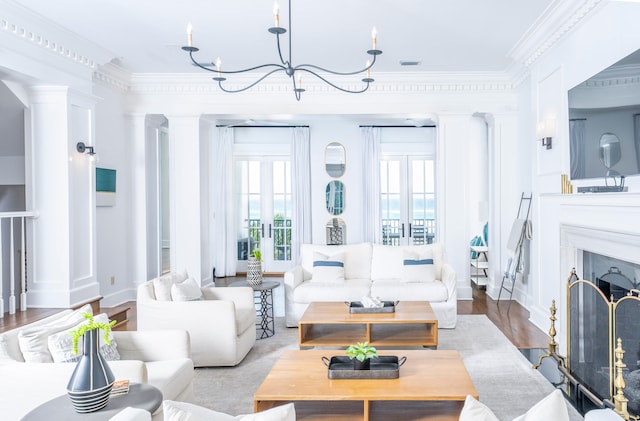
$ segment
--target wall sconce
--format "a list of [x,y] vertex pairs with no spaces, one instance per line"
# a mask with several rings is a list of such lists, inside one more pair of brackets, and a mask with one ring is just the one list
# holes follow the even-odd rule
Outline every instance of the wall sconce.
[[552,140],[556,133],[556,123],[555,118],[546,118],[537,124],[537,129],[536,131],[537,137],[536,141],[539,140],[541,141],[541,145],[547,149],[552,149]]
[[88,146],[83,142],[78,142],[76,146],[76,148],[77,152],[81,153],[85,153],[89,155],[90,162],[91,161],[97,161],[97,154],[94,150],[94,146]]

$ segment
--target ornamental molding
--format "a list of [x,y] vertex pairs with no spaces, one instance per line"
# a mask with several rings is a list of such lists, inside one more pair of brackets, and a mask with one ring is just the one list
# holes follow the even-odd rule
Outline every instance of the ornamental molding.
[[[526,69],[535,63],[549,50],[554,46],[568,33],[575,28],[589,15],[609,2],[609,0],[555,0],[539,17],[508,54],[520,66]],[[522,80],[519,70],[512,68],[511,72],[516,74],[517,79]]]

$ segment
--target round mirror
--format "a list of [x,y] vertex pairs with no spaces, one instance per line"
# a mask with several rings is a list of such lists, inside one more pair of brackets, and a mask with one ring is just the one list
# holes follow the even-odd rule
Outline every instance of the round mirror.
[[346,225],[345,221],[341,218],[336,217],[329,220],[326,225],[326,245],[341,245],[346,243]]
[[326,189],[326,208],[328,212],[332,215],[339,215],[343,212],[344,206],[344,184],[340,181],[335,180],[328,183]]
[[346,157],[346,153],[345,149],[343,145],[337,142],[332,142],[327,145],[325,151],[325,168],[328,175],[335,178],[343,176],[345,171]]
[[606,176],[620,175],[617,171],[610,170],[621,160],[621,150],[619,137],[612,133],[608,132],[601,135],[599,143],[599,159],[607,170]]

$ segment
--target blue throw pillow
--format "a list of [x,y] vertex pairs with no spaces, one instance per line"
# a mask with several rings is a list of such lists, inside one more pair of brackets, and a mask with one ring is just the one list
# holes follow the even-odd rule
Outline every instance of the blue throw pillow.
[[403,261],[403,280],[406,282],[431,282],[435,280],[434,269],[434,263],[432,255],[430,251],[424,252],[421,255],[412,251],[405,250]]

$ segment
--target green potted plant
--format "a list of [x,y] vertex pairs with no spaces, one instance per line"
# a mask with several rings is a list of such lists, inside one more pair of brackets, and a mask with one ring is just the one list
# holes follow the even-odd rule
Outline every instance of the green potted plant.
[[354,369],[359,370],[366,370],[370,368],[370,363],[372,358],[378,358],[376,347],[370,346],[368,342],[359,342],[354,345],[350,345],[346,350],[346,354],[350,359],[354,361]]
[[262,284],[262,269],[261,264],[262,260],[262,252],[258,249],[254,249],[248,259],[247,266],[247,280],[248,284],[256,286]]
[[78,344],[79,338],[84,336],[87,332],[95,330],[102,330],[104,342],[108,345],[112,344],[109,338],[109,333],[111,332],[111,328],[116,324],[116,319],[108,323],[98,322],[95,321],[91,313],[86,312],[82,314],[84,318],[88,319],[88,323],[84,323],[74,330],[69,333],[72,335],[73,341],[73,348],[72,352],[77,355],[78,351]]

